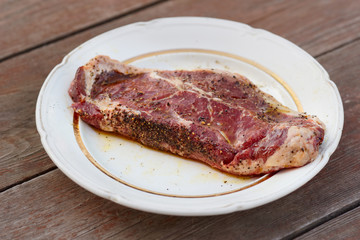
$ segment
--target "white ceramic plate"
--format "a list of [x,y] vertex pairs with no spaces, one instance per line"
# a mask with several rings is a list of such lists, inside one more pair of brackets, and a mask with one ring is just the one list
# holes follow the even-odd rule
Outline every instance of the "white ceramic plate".
[[[158,19],[153,21],[133,24],[118,28],[100,35],[86,42],[72,51],[51,72],[44,83],[39,95],[36,110],[36,122],[43,146],[56,165],[71,179],[89,191],[120,204],[133,208],[156,213],[178,215],[209,215],[222,214],[252,208],[270,202],[290,193],[304,184],[316,175],[325,165],[337,146],[341,135],[343,124],[343,110],[340,96],[336,87],[320,64],[297,46],[282,38],[266,31],[252,28],[247,25],[230,21],[210,18],[181,17]],[[293,109],[303,109],[308,113],[317,115],[327,126],[325,139],[317,159],[312,163],[300,168],[281,171],[271,176],[244,178],[227,175],[198,162],[185,159],[169,154],[149,149],[126,139],[97,131],[80,121],[74,128],[73,123],[73,112],[70,106],[72,102],[67,92],[77,68],[98,54],[107,55],[113,58],[141,67],[167,69],[179,69],[214,68],[235,71],[248,77],[262,89],[276,97],[279,101]]]

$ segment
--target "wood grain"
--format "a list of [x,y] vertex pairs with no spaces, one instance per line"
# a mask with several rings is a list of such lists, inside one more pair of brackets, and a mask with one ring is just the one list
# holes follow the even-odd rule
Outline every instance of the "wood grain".
[[[44,80],[53,67],[60,62],[65,55],[83,42],[101,33],[129,23],[160,17],[167,12],[174,14],[186,13],[192,15],[198,10],[201,4],[206,5],[205,2],[210,3],[210,1],[203,0],[199,1],[182,0],[174,2],[167,2],[154,7],[88,30],[58,42],[44,46],[30,52],[0,63],[0,109],[2,113],[0,117],[0,133],[2,137],[0,140],[0,175],[2,179],[0,182],[0,189],[4,189],[39,173],[52,169],[54,165],[47,156],[40,143],[35,124],[35,106],[38,93]],[[260,10],[254,11],[250,11],[252,5],[228,0],[222,2],[228,7],[218,11],[218,16],[225,16],[228,12],[235,14],[230,9],[239,9],[238,12],[243,19],[256,19]],[[271,14],[271,11],[276,11],[276,6],[281,7],[288,6],[284,2],[276,0],[268,1],[263,0],[264,13]],[[214,8],[202,8],[201,10],[203,15],[215,14]],[[218,6],[218,1],[212,0],[212,3]],[[261,0],[256,2],[260,4]]]
[[338,86],[343,96],[346,122],[342,139],[337,150],[324,170],[303,187],[288,196],[269,204],[250,210],[221,216],[205,217],[182,217],[166,216],[144,213],[126,208],[97,197],[83,190],[56,170],[10,189],[0,194],[0,198],[5,202],[6,206],[1,218],[0,233],[5,234],[4,238],[26,238],[34,236],[41,238],[77,238],[87,239],[103,237],[117,239],[237,239],[241,237],[245,239],[262,239],[291,238],[303,233],[327,219],[333,213],[354,204],[360,199],[359,172],[360,168],[358,164],[360,149],[358,144],[360,140],[359,120],[358,115],[360,111],[360,86],[354,77],[360,74],[358,67],[360,63],[360,40],[323,56],[319,60],[329,71],[332,78]]
[[[0,219],[0,239],[32,239],[36,237],[38,239],[72,239],[86,235],[90,230],[92,233],[91,239],[98,239],[106,235],[106,229],[120,230],[127,228],[150,216],[151,214],[138,211],[126,208],[96,196],[80,188],[58,170],[55,170],[2,193],[6,197],[7,201],[2,203],[2,215]],[[96,231],[101,228],[101,232]]]
[[[357,0],[335,1],[264,1],[173,0],[165,2],[144,10],[101,24],[95,24],[117,15],[113,13],[98,20],[85,20],[70,32],[93,25],[97,26],[20,55],[0,63],[0,188],[12,187],[1,193],[0,239],[67,239],[71,238],[90,239],[246,239],[270,239],[302,237],[306,239],[328,237],[353,237],[359,231],[350,225],[359,226],[358,208],[329,221],[332,217],[360,204],[359,169],[360,143],[360,87],[358,79],[360,72],[360,64],[359,15],[360,5]],[[42,148],[35,126],[34,117],[36,99],[43,81],[52,68],[72,49],[88,39],[102,32],[133,22],[175,15],[192,15],[218,17],[240,21],[272,31],[289,39],[307,50],[312,54],[321,56],[317,59],[328,71],[332,80],[337,84],[343,100],[345,112],[345,125],[340,145],[328,164],[314,179],[293,193],[272,203],[250,210],[221,216],[203,217],[175,217],[146,213],[126,208],[96,196],[82,189],[57,170],[41,174],[55,167]],[[0,11],[11,13],[18,11],[18,5],[10,1]],[[25,43],[25,48],[13,48],[11,52],[17,52],[40,43],[39,39]],[[57,38],[67,30],[54,24],[62,31],[49,33],[47,40]],[[8,26],[4,22],[7,18],[0,19],[0,26]],[[29,7],[29,11],[37,14],[35,8]],[[16,184],[24,181],[24,183],[11,187]],[[5,1],[0,0],[1,7]],[[38,29],[45,32],[50,30]],[[26,36],[20,32],[20,36]]]
[[63,1],[51,0],[44,1],[38,0],[26,0],[19,1],[1,0],[0,3],[0,37],[0,59],[28,48],[32,48],[33,46],[42,44],[65,35],[88,27],[102,21],[112,18],[141,7],[148,4],[156,2],[156,0],[124,0],[120,1],[112,0],[102,0],[101,2],[94,0],[83,1],[61,0]]
[[118,20],[121,25],[130,22],[143,21],[161,17],[186,16],[200,16],[222,18],[241,22],[249,24],[254,27],[267,30],[284,37],[308,51],[311,55],[316,56],[348,43],[360,37],[360,5],[358,0],[330,1],[325,0],[317,1],[310,0],[298,1],[279,1],[275,0],[269,1],[258,0],[254,1],[244,1],[226,0],[220,1],[208,0],[210,1],[202,0],[195,1],[189,0],[179,0],[175,1],[170,1],[143,12],[136,13]]
[[358,240],[360,235],[360,206],[354,209],[329,221],[318,227],[308,232],[296,239],[300,240],[321,239],[325,240],[328,239],[337,239]]
[[[300,20],[306,19],[307,13],[320,4],[328,11],[338,7],[337,1],[311,1],[303,6],[303,1],[282,1],[274,0],[270,1],[260,0],[249,2],[226,0],[221,2],[214,0],[200,0],[196,1],[186,0],[180,0],[166,2],[145,10],[88,30],[53,44],[47,45],[30,52],[4,62],[0,64],[0,97],[2,101],[0,107],[3,113],[0,117],[0,132],[3,136],[0,140],[0,175],[4,180],[0,182],[0,189],[5,188],[39,173],[50,169],[54,166],[41,148],[34,122],[34,112],[37,95],[43,81],[54,66],[61,61],[61,58],[78,45],[94,36],[106,31],[129,23],[161,17],[179,15],[195,15],[225,18],[249,23],[253,23],[257,26],[276,32],[281,35],[290,35],[294,31],[293,37],[297,36],[296,43],[301,46],[313,41],[318,41],[318,35],[303,35],[302,32],[296,31],[300,26],[306,25],[310,29],[315,28],[312,32],[330,31],[328,27],[320,28],[311,22],[305,23]],[[336,42],[337,46],[345,43],[351,39],[356,39],[359,32],[353,33],[354,26],[342,26],[342,22],[351,21],[344,15],[336,15],[344,13],[335,9],[334,19],[338,19],[339,24],[348,35],[343,42]],[[289,15],[287,9],[294,10],[298,5],[302,6],[301,14],[294,17]],[[293,21],[291,25],[283,25],[284,19]],[[330,47],[320,45],[321,51],[328,51]],[[360,23],[355,23],[356,27],[360,28]],[[27,103],[18,100],[23,98]],[[350,3],[344,7],[355,5]],[[26,143],[27,139],[34,140]],[[28,134],[23,137],[22,132]],[[26,144],[27,148],[20,148]],[[13,131],[14,127],[20,129]],[[13,110],[19,108],[19,112]],[[295,17],[298,21],[292,20]],[[4,146],[13,146],[8,148]],[[16,146],[20,147],[19,151]]]
[[253,26],[266,29],[287,39],[297,44],[312,55],[316,56],[350,42],[360,37],[360,5],[359,1],[350,0],[338,1],[325,1],[327,0],[317,1],[307,0],[305,1],[296,1],[296,4],[291,5],[273,14],[252,23]]

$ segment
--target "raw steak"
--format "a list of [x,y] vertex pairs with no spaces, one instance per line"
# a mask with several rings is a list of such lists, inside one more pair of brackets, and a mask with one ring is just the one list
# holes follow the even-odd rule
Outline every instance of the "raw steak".
[[98,56],[78,69],[70,88],[69,93],[73,101],[72,107],[86,123],[108,132],[115,132],[153,148],[170,152],[184,157],[201,161],[223,171],[238,175],[253,175],[273,172],[282,169],[303,166],[316,158],[324,136],[324,124],[316,117],[293,111],[282,105],[271,96],[263,92],[246,78],[238,74],[216,70],[187,70],[167,71],[136,68],[111,59],[106,56]]

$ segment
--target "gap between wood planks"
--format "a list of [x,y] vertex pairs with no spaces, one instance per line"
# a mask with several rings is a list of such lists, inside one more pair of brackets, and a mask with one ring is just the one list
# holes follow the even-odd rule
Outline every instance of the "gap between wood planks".
[[21,181],[16,182],[10,185],[0,189],[0,193],[5,192],[7,190],[11,189],[11,188],[24,183],[35,178],[48,173],[52,171],[57,169],[57,166],[52,166],[54,167],[50,167],[50,168],[45,170],[45,171],[40,172],[34,175],[33,175],[21,180]]
[[[10,55],[0,60],[2,62],[37,49],[45,45],[54,43],[62,40],[68,37],[88,30],[95,27],[105,24],[132,13],[140,11],[148,7],[159,4],[169,0],[163,0],[148,5],[121,15],[106,20],[101,22],[73,32],[43,43],[33,47],[26,49],[15,54]],[[318,227],[332,219],[337,217],[360,206],[360,199],[359,201],[354,202],[349,205],[337,210],[330,214],[313,222],[299,230],[289,235],[284,237],[283,239],[294,239],[300,237],[304,234]],[[24,179],[4,188],[0,189],[0,193],[5,191],[15,186],[19,185],[37,177],[53,171],[58,168],[55,166],[46,170]],[[330,50],[325,51],[313,57],[318,58],[336,50],[340,49],[352,43],[360,40],[360,37],[358,37],[342,44]],[[127,228],[113,235],[115,236],[121,232],[126,230]],[[139,224],[138,222],[133,225]],[[127,227],[129,228],[134,225]]]
[[[47,45],[55,44],[73,36],[76,36],[80,34],[85,33],[91,29],[95,29],[108,24],[122,19],[131,15],[140,13],[152,7],[165,4],[167,2],[171,2],[168,0],[159,0],[130,11],[113,16],[107,19],[91,25],[82,28],[69,33],[67,33],[53,39],[47,40],[32,47],[27,48],[16,53],[11,54],[1,59],[0,58],[0,63],[29,53],[41,48]],[[56,167],[51,167],[41,172],[17,181],[10,185],[0,188],[0,192],[3,192],[13,187],[23,183],[37,177],[56,169]],[[249,24],[258,21],[271,15],[275,12],[278,13],[283,12],[287,7],[281,7],[281,8],[266,14],[261,15],[249,22]]]
[[[63,35],[54,39],[49,40],[29,48],[23,50],[0,59],[0,63],[10,59],[27,53],[42,47],[46,45],[55,43],[65,39],[72,36],[85,32],[88,30],[101,26],[127,16],[141,11],[146,9],[170,1],[168,0],[160,0],[155,2],[154,2],[115,16],[109,18],[105,20],[99,22],[77,30]],[[0,193],[5,191],[15,186],[52,171],[58,168],[55,166],[36,174],[28,177],[22,180],[0,189]],[[314,58],[317,58],[348,45],[359,40],[360,40],[360,37],[358,37],[342,44],[330,50],[325,51],[319,54],[314,56]],[[288,9],[284,7],[277,10],[268,14],[262,16],[248,23],[250,25],[255,23],[275,13],[279,13],[285,11]]]
[[312,57],[316,59],[325,55],[329,53],[337,50],[342,48],[355,42],[360,40],[360,37],[356,37],[358,38],[355,38],[349,41],[343,43],[331,49],[325,51],[321,53],[314,56]]
[[147,4],[124,13],[119,14],[102,21],[96,23],[79,29],[60,36],[53,39],[48,40],[44,42],[28,48],[22,50],[16,53],[11,54],[2,58],[0,58],[0,63],[13,58],[32,51],[42,47],[46,45],[55,43],[71,36],[84,32],[88,30],[105,24],[126,16],[139,12],[146,9],[160,4],[168,1],[170,0],[158,0],[158,1]]
[[306,233],[318,227],[332,219],[333,219],[343,214],[356,208],[360,206],[360,200],[358,200],[348,205],[339,209],[324,217],[319,219],[316,221],[312,223],[311,223],[298,231],[295,232],[283,238],[286,239],[293,239],[297,238]]
[[[170,0],[162,0],[152,3],[119,15],[97,23],[72,32],[61,36],[56,38],[26,49],[16,53],[12,54],[0,59],[0,63],[7,60],[35,50],[48,44],[51,44],[62,40],[66,38],[86,31],[92,28],[100,26],[126,16],[134,13],[139,12],[147,8],[169,1]],[[285,237],[284,239],[293,239],[300,236],[309,231],[336,217],[337,217],[359,206],[360,206],[360,200],[358,200],[338,210],[305,226],[300,230]],[[46,174],[58,168],[55,166],[46,170],[24,179],[2,189],[0,189],[0,192],[3,192],[17,185],[21,184],[37,177]],[[318,58],[336,50],[340,49],[352,43],[360,40],[360,37],[358,37],[346,42],[341,44],[330,50],[325,51],[313,57]],[[276,12],[284,11],[281,9]],[[252,22],[256,22],[256,20]]]
[[[20,51],[0,58],[0,63],[5,61],[30,52],[37,49],[47,45],[52,44],[72,36],[86,31],[91,29],[114,21],[119,19],[141,11],[154,6],[159,5],[166,2],[168,2],[171,0],[160,0],[153,2],[127,12],[123,13],[117,15],[96,23],[62,35],[53,39],[51,39]],[[282,7],[277,10],[267,14],[263,15],[260,17],[254,20],[249,22],[250,25],[259,21],[266,18],[275,13],[279,13],[285,11],[286,11],[287,7]]]
[[[129,11],[124,13],[122,13],[99,22],[77,30],[63,35],[54,39],[49,40],[34,46],[13,54],[7,56],[2,59],[0,59],[0,63],[10,59],[33,51],[46,45],[56,43],[69,37],[74,36],[87,31],[93,28],[99,27],[101,26],[120,19],[129,15],[140,12],[146,9],[154,6],[161,5],[170,1],[168,0],[159,0]],[[5,191],[15,186],[23,183],[37,177],[56,169],[55,166],[46,170],[18,181],[8,186],[1,188],[0,191],[1,192]],[[330,50],[327,50],[321,53],[314,56],[314,58],[318,58],[331,52],[346,46],[356,41],[360,40],[360,37],[358,37],[341,44],[337,46]],[[288,7],[283,7],[264,15],[259,16],[258,18],[254,19],[248,23],[250,25],[255,24],[260,21],[275,13],[280,13],[286,11]]]

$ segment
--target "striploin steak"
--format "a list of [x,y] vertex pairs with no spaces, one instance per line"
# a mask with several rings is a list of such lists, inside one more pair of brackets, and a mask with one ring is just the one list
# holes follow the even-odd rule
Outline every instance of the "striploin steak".
[[272,172],[287,168],[300,167],[314,160],[318,154],[319,148],[324,138],[324,124],[316,117],[293,111],[281,104],[271,96],[265,93],[242,75],[225,71],[204,69],[200,70],[188,70],[166,71],[139,68],[121,63],[106,56],[97,56],[78,69],[69,90],[73,102],[72,107],[80,116],[83,121],[99,129],[120,134],[150,147],[170,152],[188,158],[204,162],[215,168],[237,175],[254,175]]

